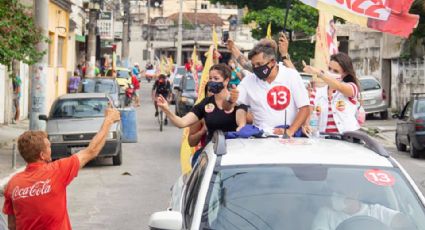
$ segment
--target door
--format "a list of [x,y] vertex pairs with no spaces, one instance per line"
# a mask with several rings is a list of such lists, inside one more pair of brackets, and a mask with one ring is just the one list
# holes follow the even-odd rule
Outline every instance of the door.
[[400,119],[397,126],[397,133],[399,140],[402,144],[409,145],[409,143],[408,136],[410,127],[409,127],[412,123],[410,117],[411,117],[412,105],[413,104],[411,101],[407,103],[401,114],[399,119]]

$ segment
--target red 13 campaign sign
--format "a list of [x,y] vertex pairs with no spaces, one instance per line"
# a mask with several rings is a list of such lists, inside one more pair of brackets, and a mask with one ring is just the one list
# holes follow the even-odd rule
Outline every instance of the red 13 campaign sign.
[[283,86],[276,86],[269,90],[269,91],[267,95],[267,101],[270,107],[276,110],[284,110],[288,107],[290,103],[291,93],[289,89],[287,87]]

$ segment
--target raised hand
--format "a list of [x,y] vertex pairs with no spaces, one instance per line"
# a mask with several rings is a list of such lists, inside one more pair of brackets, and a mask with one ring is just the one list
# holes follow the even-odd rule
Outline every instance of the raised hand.
[[239,91],[236,86],[237,85],[232,85],[232,90],[230,92],[230,96],[229,100],[230,98],[229,102],[232,103],[232,104],[237,102],[239,95]]
[[157,104],[160,109],[164,111],[165,110],[169,110],[169,106],[167,100],[161,95],[159,95],[156,100],[157,100]]
[[117,109],[111,108],[107,108],[105,111],[105,120],[108,120],[113,122],[114,123],[120,121],[121,117],[120,118],[120,113]]

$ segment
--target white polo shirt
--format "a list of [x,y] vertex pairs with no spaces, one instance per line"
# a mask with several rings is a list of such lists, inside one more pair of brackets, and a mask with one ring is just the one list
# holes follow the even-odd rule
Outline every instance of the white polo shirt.
[[[291,125],[295,119],[299,108],[309,105],[309,100],[308,93],[299,74],[296,70],[286,67],[279,63],[279,70],[276,79],[269,84],[268,82],[261,80],[254,74],[247,75],[241,82],[238,87],[239,93],[238,103],[250,106],[250,110],[253,114],[254,118],[254,125],[267,132],[271,132],[274,127],[281,125]],[[285,121],[285,110],[286,112],[286,124]]]

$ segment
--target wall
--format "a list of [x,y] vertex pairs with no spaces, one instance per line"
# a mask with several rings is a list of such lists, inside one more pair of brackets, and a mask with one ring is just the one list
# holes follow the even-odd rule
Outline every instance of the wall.
[[[69,13],[63,9],[54,4],[50,2],[49,5],[49,33],[52,40],[50,45],[52,58],[49,62],[48,69],[46,100],[47,106],[47,112],[49,112],[52,104],[57,97],[67,93],[67,73],[68,69],[67,65],[69,57],[68,53],[69,33]],[[63,42],[62,65],[58,64],[58,45],[59,37],[64,38]]]
[[1,124],[5,123],[5,119],[6,103],[6,94],[8,85],[4,84],[6,83],[6,76],[7,78],[6,69],[7,69],[4,65],[0,65],[0,99],[1,97],[0,104],[0,124]]

